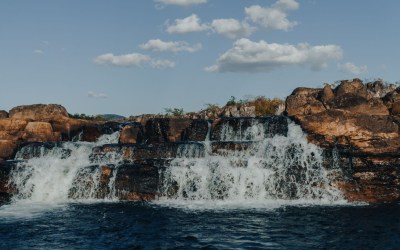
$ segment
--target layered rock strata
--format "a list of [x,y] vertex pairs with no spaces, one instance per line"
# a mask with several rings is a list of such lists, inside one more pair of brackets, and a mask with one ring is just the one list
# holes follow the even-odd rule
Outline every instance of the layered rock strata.
[[391,201],[400,199],[400,119],[398,109],[400,105],[400,89],[392,85],[386,85],[381,81],[365,84],[359,79],[355,79],[348,81],[343,81],[335,88],[327,84],[322,88],[296,88],[286,101],[286,114],[298,123],[308,135],[309,141],[326,149],[337,151],[343,168],[348,169],[347,179],[339,184],[349,200],[373,202],[380,201]]

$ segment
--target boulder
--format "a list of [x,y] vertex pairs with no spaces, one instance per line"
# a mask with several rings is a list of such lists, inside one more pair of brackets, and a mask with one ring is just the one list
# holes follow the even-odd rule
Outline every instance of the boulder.
[[14,135],[18,135],[18,133],[24,130],[27,124],[27,121],[19,119],[12,119],[8,118],[6,119],[0,119],[0,131],[7,131],[9,134]]
[[52,142],[61,141],[61,134],[58,132],[53,132],[53,129],[50,123],[46,122],[29,122],[25,128],[22,138],[26,141],[31,142],[35,141],[40,142]]
[[13,119],[19,119],[31,121],[51,121],[55,120],[59,117],[68,117],[68,112],[63,106],[55,104],[37,104],[33,105],[28,105],[18,106],[11,109],[9,113],[9,117]]
[[317,114],[326,110],[326,108],[322,102],[317,98],[322,94],[322,89],[300,88],[296,88],[291,95],[287,97],[286,102],[286,112],[289,116]]
[[334,99],[334,94],[332,89],[330,85],[328,84],[326,84],[323,89],[321,95],[321,101],[326,105]]
[[367,88],[360,79],[356,78],[352,80],[347,80],[341,81],[341,83],[335,90],[335,96],[338,97],[349,95],[354,96],[358,96],[362,98],[367,99],[368,97],[368,93]]

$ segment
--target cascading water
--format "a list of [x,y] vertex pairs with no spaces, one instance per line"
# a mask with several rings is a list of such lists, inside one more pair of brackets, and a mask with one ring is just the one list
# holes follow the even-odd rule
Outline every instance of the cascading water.
[[[332,184],[334,171],[338,172],[339,167],[334,158],[330,169],[325,168],[322,149],[308,142],[300,127],[282,117],[258,118],[229,119],[219,127],[212,128],[210,122],[205,142],[182,142],[178,144],[166,144],[162,148],[151,144],[129,145],[118,144],[119,132],[102,136],[96,143],[76,142],[30,144],[20,149],[16,156],[16,160],[22,160],[11,173],[9,184],[16,193],[13,197],[15,203],[27,202],[60,204],[78,200],[115,200],[144,195],[154,195],[160,204],[187,205],[201,203],[207,208],[216,203],[224,205],[228,204],[250,206],[257,204],[278,203],[284,201],[319,204],[344,202],[340,193]],[[159,157],[170,157],[176,155],[172,160]],[[156,151],[156,147],[167,152]],[[102,149],[103,144],[111,144]]]
[[[92,152],[93,147],[105,144],[118,142],[119,131],[112,134],[101,136],[96,143],[82,142],[67,142],[49,147],[26,147],[21,149],[16,155],[16,159],[23,159],[28,156],[29,159],[18,164],[16,168],[11,173],[9,184],[17,190],[17,194],[13,196],[14,201],[27,200],[34,202],[50,202],[55,203],[66,202],[69,198],[82,199],[91,199],[98,198],[98,192],[101,185],[101,168],[97,167],[92,167],[94,163],[99,165],[104,164],[116,163],[120,162],[118,154],[111,157],[104,157],[108,162],[92,162],[89,157]],[[110,178],[109,187],[109,191],[104,198],[109,199],[115,199],[115,189],[113,186],[117,169],[115,169]],[[109,162],[110,158],[113,162]]]
[[[275,201],[293,201],[311,203],[330,203],[343,201],[341,194],[335,187],[331,186],[330,170],[324,169],[323,164],[322,150],[318,147],[307,142],[306,137],[299,126],[289,121],[287,135],[276,135],[271,137],[264,131],[268,131],[268,124],[254,122],[250,127],[234,129],[228,124],[224,124],[218,137],[220,141],[204,141],[204,147],[193,148],[193,146],[182,145],[181,152],[185,152],[171,162],[171,166],[166,169],[161,180],[160,192],[163,196],[161,200],[170,204],[182,202],[204,202],[209,204],[217,202],[234,203],[238,204],[251,202],[259,203]],[[226,148],[225,144],[236,145],[234,151],[230,147]],[[203,150],[210,147],[212,150]]]

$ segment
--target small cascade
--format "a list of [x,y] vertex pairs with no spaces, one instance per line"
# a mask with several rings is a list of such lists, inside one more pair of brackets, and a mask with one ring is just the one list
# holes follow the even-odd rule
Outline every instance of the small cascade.
[[214,135],[219,141],[204,142],[210,144],[212,149],[203,157],[199,157],[195,154],[182,154],[171,162],[171,166],[166,169],[161,180],[160,191],[164,200],[189,201],[206,201],[221,200],[240,203],[246,201],[297,200],[334,202],[342,199],[340,192],[330,184],[332,180],[328,171],[323,166],[322,150],[316,146],[307,142],[306,137],[299,126],[289,121],[286,133],[270,136],[268,123],[262,123],[252,119],[251,126],[243,127],[241,123],[232,126],[228,123],[224,123],[220,129],[220,134]]
[[[28,200],[36,202],[64,202],[71,198],[78,199],[115,198],[114,187],[108,187],[108,185],[113,185],[117,170],[111,167],[97,167],[100,166],[113,166],[110,164],[119,162],[119,156],[109,157],[106,159],[113,159],[113,162],[106,161],[100,162],[94,162],[90,160],[90,156],[94,147],[108,143],[118,143],[119,131],[109,135],[102,135],[96,143],[82,142],[68,142],[53,144],[46,143],[42,145],[31,144],[24,147],[16,154],[16,160],[27,160],[19,163],[11,173],[9,184],[17,190],[17,194],[12,198],[16,201],[21,200]],[[104,173],[109,177],[109,184],[104,179]],[[101,193],[106,193],[105,197],[101,197]]]

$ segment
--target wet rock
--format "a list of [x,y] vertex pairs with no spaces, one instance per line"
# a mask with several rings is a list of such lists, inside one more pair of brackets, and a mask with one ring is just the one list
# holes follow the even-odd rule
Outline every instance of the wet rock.
[[9,177],[10,173],[12,169],[18,163],[14,161],[1,161],[0,159],[0,206],[6,204],[11,201],[12,196],[14,192],[14,190],[11,185],[8,184],[10,178]]
[[211,132],[209,130],[211,125],[210,121],[206,120],[199,119],[195,119],[194,121],[193,119],[189,127],[182,131],[182,141],[205,141],[209,132]]
[[157,159],[167,159],[176,158],[179,153],[184,148],[189,145],[198,145],[198,147],[203,147],[203,144],[199,143],[191,142],[174,142],[176,143],[169,142],[171,143],[153,144],[109,144],[93,148],[92,154],[90,157],[93,162],[97,162],[111,157],[113,158],[117,157],[117,158],[121,157],[122,160],[131,162],[136,160]]
[[226,117],[217,119],[213,122],[212,127],[211,140],[253,140],[258,138],[251,138],[254,134],[253,125],[258,125],[260,136],[260,138],[268,137],[272,137],[276,135],[286,135],[288,130],[288,122],[286,117],[282,116],[273,116],[269,117],[256,117],[254,118],[250,117],[230,118]]
[[[104,135],[108,135],[120,130],[120,123],[116,122],[109,122],[102,124],[98,125],[98,124],[87,125],[83,126],[82,130],[79,132],[80,138],[78,138],[82,141],[92,142],[96,142],[100,137]],[[78,133],[77,132],[76,130],[74,134]]]
[[197,131],[204,134],[195,134],[196,130],[189,131],[192,128],[198,128],[202,124],[205,128],[205,123],[198,123],[196,126],[196,120],[185,118],[155,118],[147,121],[144,127],[144,137],[145,143],[153,143],[174,142],[178,142],[186,139],[205,138],[204,133],[205,129],[198,129]]
[[71,150],[62,146],[64,144],[61,142],[54,143],[50,142],[27,142],[29,143],[24,143],[20,145],[18,151],[15,156],[16,161],[17,160],[28,160],[34,158],[42,157],[47,155],[51,152],[56,149],[57,151],[57,155],[61,158],[59,159],[64,159],[70,156]]
[[115,187],[117,195],[120,199],[127,200],[155,200],[158,190],[159,176],[159,172],[157,167],[150,165],[123,164],[123,165],[118,166],[118,172],[116,176],[115,183]]

